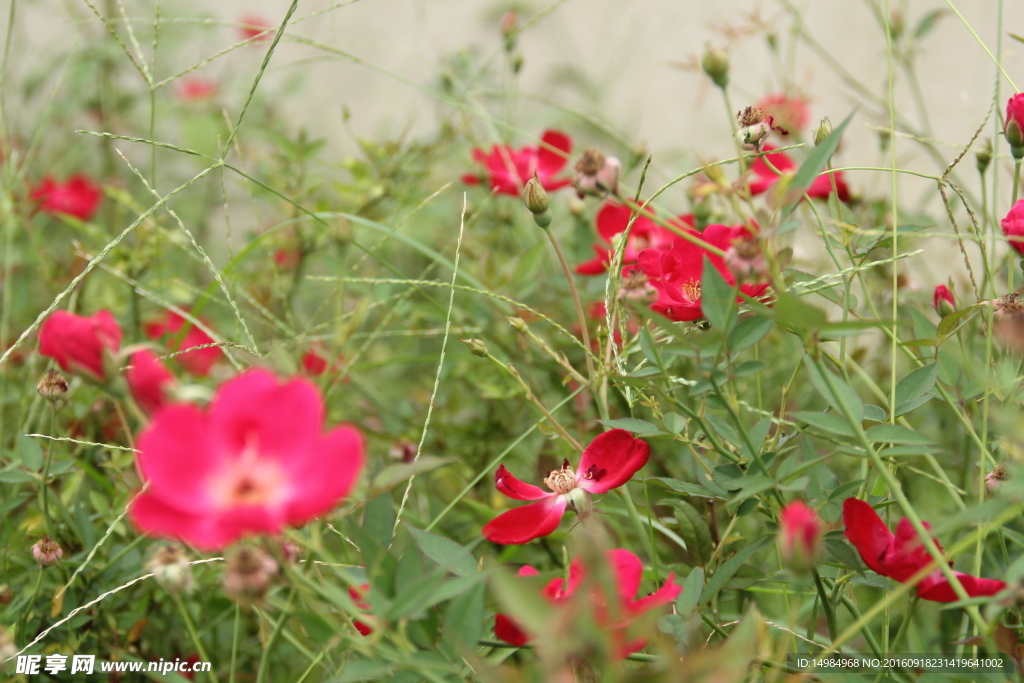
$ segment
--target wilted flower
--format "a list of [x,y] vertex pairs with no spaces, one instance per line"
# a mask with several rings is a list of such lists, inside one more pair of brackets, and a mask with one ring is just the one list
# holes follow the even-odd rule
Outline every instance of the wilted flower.
[[1014,204],[1006,215],[1001,221],[1002,230],[1004,235],[1008,239],[1009,243],[1019,254],[1024,255],[1024,199],[1020,199]]
[[110,311],[102,310],[90,317],[81,316],[62,310],[53,313],[41,326],[39,332],[39,353],[55,360],[63,370],[85,375],[97,380],[104,381],[108,378],[107,367],[112,364],[107,358],[119,349],[122,336],[121,330]]
[[780,127],[788,131],[800,131],[806,128],[810,121],[807,98],[780,93],[776,93],[762,98],[756,105],[766,116],[770,116]]
[[49,368],[37,385],[37,392],[42,396],[50,400],[55,400],[66,394],[69,389],[68,382],[56,369]]
[[231,599],[242,604],[258,602],[263,598],[279,572],[279,565],[270,554],[259,548],[247,546],[237,547],[227,558],[222,583],[223,592]]
[[762,111],[756,107],[748,107],[736,114],[739,129],[737,137],[745,149],[759,152],[763,150],[772,129],[770,119],[766,119]]
[[59,544],[47,535],[38,541],[33,545],[31,550],[33,557],[41,567],[45,567],[54,565],[62,558],[63,552]]
[[506,512],[484,525],[482,534],[490,541],[506,545],[526,543],[534,539],[551,534],[558,526],[567,507],[571,504],[583,516],[589,513],[589,494],[601,494],[623,485],[646,464],[651,449],[647,443],[634,437],[626,430],[613,429],[598,436],[586,447],[581,456],[578,469],[574,471],[567,458],[560,469],[550,471],[544,481],[550,492],[523,482],[512,475],[502,463],[495,474],[495,487],[505,495],[516,500],[538,501]]
[[763,252],[760,240],[755,237],[739,238],[731,244],[725,252],[725,265],[739,282],[762,281],[768,272],[768,265],[767,260]]
[[132,354],[129,360],[129,366],[125,371],[125,377],[130,391],[138,406],[150,414],[155,413],[166,401],[169,386],[174,384],[175,378],[154,353],[146,349]]
[[814,569],[821,555],[821,538],[823,531],[822,523],[816,512],[801,501],[794,501],[781,510],[779,521],[780,525],[779,548],[783,564],[788,567],[797,574],[805,574]]
[[[190,374],[200,377],[208,375],[213,365],[223,356],[223,352],[219,347],[206,345],[214,344],[214,340],[204,331],[175,312],[167,311],[163,318],[144,324],[144,332],[149,339],[157,340],[167,336],[171,351],[187,350],[173,358]],[[188,328],[182,337],[181,331],[183,327]],[[207,321],[200,319],[204,325],[209,326]]]
[[[508,145],[493,145],[490,152],[477,148],[473,150],[473,159],[486,167],[486,185],[500,194],[519,196],[528,181],[536,175],[545,190],[554,191],[570,184],[569,179],[555,179],[555,175],[565,167],[572,145],[571,139],[560,131],[548,130],[543,133],[540,146],[527,145],[517,150]],[[474,174],[462,175],[463,182],[474,185],[481,183],[481,178]]]
[[620,161],[615,157],[605,155],[597,149],[589,148],[584,151],[582,156],[575,166],[576,175],[573,183],[580,198],[588,195],[602,198],[618,192],[618,184],[622,166]]
[[70,177],[63,183],[58,182],[48,175],[31,191],[30,200],[39,202],[39,210],[51,214],[66,214],[84,221],[90,220],[95,214],[102,200],[102,191],[86,175],[78,174]]
[[411,463],[414,459],[417,451],[417,445],[411,441],[404,439],[392,444],[389,450],[389,456],[391,460],[407,463]]
[[168,590],[173,593],[186,592],[192,589],[194,583],[192,570],[187,556],[180,546],[169,544],[159,544],[145,565],[146,570],[154,575],[155,579]]
[[991,495],[995,495],[1002,485],[1009,477],[1005,464],[999,464],[996,468],[985,477],[986,488]]

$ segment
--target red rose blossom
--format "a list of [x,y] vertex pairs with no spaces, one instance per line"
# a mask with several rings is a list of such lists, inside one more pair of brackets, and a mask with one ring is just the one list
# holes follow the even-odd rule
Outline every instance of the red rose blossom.
[[779,548],[783,563],[798,573],[805,573],[814,568],[821,553],[821,539],[823,527],[817,513],[802,501],[794,501],[781,510],[779,519],[780,525]]
[[[144,326],[144,332],[149,339],[158,340],[166,335],[169,337],[171,351],[179,351],[215,343],[213,339],[203,331],[176,313],[168,311],[162,320],[151,321]],[[212,366],[220,359],[224,352],[218,347],[209,347],[186,352],[173,357],[190,374],[200,377],[208,375]],[[183,336],[179,334],[182,328],[187,325],[188,329]],[[209,324],[203,320],[204,326]]]
[[1003,233],[1007,238],[1010,244],[1019,254],[1024,255],[1024,199],[1020,199],[1014,204],[1006,215],[1001,221]]
[[[651,306],[652,310],[676,321],[690,321],[704,317],[701,305],[701,287],[705,256],[729,284],[735,284],[735,277],[726,266],[723,258],[684,238],[677,236],[670,247],[643,250],[639,256],[637,268],[643,271],[649,282],[658,292],[658,299]],[[703,232],[687,231],[692,235],[707,244],[725,251],[736,241],[749,238],[749,233],[745,227],[732,228],[720,225],[708,225]],[[744,295],[754,298],[763,293],[769,284],[742,284],[739,289]]]
[[1011,147],[1018,148],[1024,147],[1024,93],[1017,93],[1010,97],[1007,103],[1006,116],[1004,127],[1004,134]]
[[502,463],[495,474],[495,485],[500,492],[513,499],[536,502],[507,511],[485,525],[481,533],[489,540],[501,544],[524,544],[534,539],[551,534],[558,526],[567,506],[581,494],[601,494],[623,485],[647,463],[650,446],[623,429],[614,429],[597,436],[583,452],[576,472],[566,459],[561,469],[549,472],[544,482],[551,492],[523,482],[512,475]]
[[324,406],[317,388],[304,378],[281,382],[270,372],[254,368],[222,384],[206,410],[189,404],[171,404],[161,409],[137,440],[138,466],[148,486],[132,503],[129,516],[142,533],[181,540],[204,550],[219,550],[249,534],[279,534],[285,526],[300,526],[329,511],[352,490],[365,461],[363,435],[353,426],[341,426],[323,434]]
[[[614,236],[625,231],[628,225],[632,211],[628,206],[609,200],[603,206],[596,216],[595,224],[602,243],[591,245],[598,256],[577,266],[576,272],[582,275],[600,275],[606,272],[613,253],[611,246]],[[623,254],[623,265],[627,266],[635,263],[640,252],[648,248],[657,248],[670,245],[676,235],[670,230],[657,224],[653,220],[641,213],[635,220]],[[693,214],[678,216],[672,222],[681,229],[695,227]]]
[[132,353],[129,361],[130,365],[125,372],[125,378],[134,399],[144,411],[150,414],[155,413],[166,402],[166,391],[169,385],[173,384],[175,379],[171,372],[165,367],[154,353],[147,350]]
[[950,311],[955,310],[955,300],[953,295],[946,285],[939,284],[935,289],[933,299],[933,305],[937,311],[942,311],[942,303],[946,302],[950,308]]
[[[671,604],[682,591],[682,587],[675,583],[674,574],[670,573],[661,588],[638,600],[633,600],[641,585],[643,568],[641,561],[635,554],[623,549],[616,549],[606,553],[616,586],[617,620],[612,624],[607,605],[607,598],[598,587],[588,595],[590,603],[594,605],[594,617],[601,627],[612,632],[618,656],[624,658],[644,647],[645,641],[642,637],[626,643],[622,631],[634,620],[655,607]],[[582,562],[577,558],[570,564],[568,581],[562,578],[553,579],[541,592],[542,596],[555,607],[570,600],[586,580],[587,572]],[[495,636],[515,647],[521,647],[533,639],[511,617],[498,613],[495,622]],[[534,576],[539,573],[532,567],[524,566],[518,572],[519,576]]]
[[[909,519],[903,517],[897,525],[897,531],[894,536],[872,507],[864,501],[854,498],[844,500],[843,517],[846,528],[845,535],[858,551],[865,564],[877,573],[905,584],[923,568],[933,562],[933,558],[922,544]],[[960,600],[940,569],[937,568],[916,584],[921,599],[939,602],[954,602]],[[1004,589],[1006,584],[999,580],[980,578],[953,571],[968,595],[974,597],[994,595]],[[924,523],[927,530],[931,526]],[[941,552],[941,546],[935,541]]]
[[[508,145],[493,145],[489,153],[476,147],[472,153],[474,161],[485,165],[487,174],[486,184],[501,194],[519,196],[528,181],[536,175],[544,188],[550,191],[557,190],[570,184],[570,179],[556,179],[552,177],[564,168],[572,148],[571,138],[558,131],[548,130],[543,133],[540,146],[526,145],[517,150]],[[481,178],[473,174],[466,174],[461,178],[465,183],[475,185],[481,183]],[[564,152],[560,155],[550,148]]]
[[102,191],[86,175],[78,174],[69,178],[63,183],[56,182],[48,175],[31,191],[30,200],[39,202],[39,210],[49,214],[66,214],[84,221],[90,220],[95,214],[102,200]]
[[176,92],[180,100],[184,102],[197,102],[210,99],[216,92],[216,85],[210,80],[200,77],[187,77],[180,80],[176,87]]
[[108,352],[117,352],[122,338],[122,331],[111,313],[104,309],[90,317],[80,316],[60,309],[44,321],[39,331],[39,352],[44,356],[54,359],[64,371],[83,373],[101,381],[106,378],[104,355]]
[[756,105],[767,116],[771,116],[780,127],[792,133],[806,128],[810,121],[810,115],[808,109],[808,102],[804,97],[792,96],[782,93],[777,93],[763,97]]
[[[764,150],[771,153],[756,157],[751,164],[752,175],[749,181],[749,189],[752,197],[766,192],[771,185],[778,181],[779,177],[767,164],[764,157],[768,157],[772,165],[781,173],[789,171],[796,172],[797,168],[796,163],[784,152],[778,151],[771,145],[765,145]],[[831,174],[825,173],[818,176],[806,190],[806,194],[813,198],[826,199],[832,192],[832,183],[830,176],[834,175],[838,198],[845,203],[849,200],[849,191],[841,172],[836,172]]]

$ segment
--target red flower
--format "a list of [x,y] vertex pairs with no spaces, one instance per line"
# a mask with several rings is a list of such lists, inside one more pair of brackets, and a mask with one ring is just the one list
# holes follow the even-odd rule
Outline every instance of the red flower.
[[182,102],[196,102],[209,99],[215,94],[217,89],[215,84],[210,80],[200,77],[193,77],[180,80],[176,88],[177,95]]
[[239,18],[239,33],[243,39],[251,39],[255,38],[259,41],[271,40],[274,36],[274,31],[269,29],[277,28],[265,18],[257,15],[246,15]]
[[[369,589],[369,584],[363,584],[357,588],[350,586],[348,590],[349,596],[355,603],[358,608],[365,611],[369,609],[369,604],[362,598]],[[366,636],[372,633],[373,629],[362,621],[357,619],[352,622],[361,635]]]
[[280,248],[275,251],[273,256],[275,264],[280,268],[284,270],[290,270],[297,267],[302,257],[301,251],[297,248]]
[[173,384],[176,379],[152,351],[144,350],[133,353],[129,360],[130,365],[125,372],[125,377],[132,395],[135,400],[143,410],[150,414],[154,414],[166,402],[166,392],[168,385]]
[[801,501],[793,501],[780,512],[780,552],[783,563],[798,573],[808,573],[816,564],[821,552],[821,539],[823,528],[816,512]]
[[313,342],[304,354],[301,363],[303,372],[310,376],[320,376],[327,372],[336,372],[339,368],[336,362],[329,358],[329,352],[321,342]]
[[222,384],[206,410],[187,404],[171,404],[160,410],[138,439],[138,466],[149,487],[136,498],[129,511],[134,525],[144,533],[180,540],[206,550],[219,550],[248,534],[278,534],[286,526],[300,526],[332,509],[353,487],[365,461],[363,435],[354,427],[342,426],[323,434],[324,405],[317,388],[305,379],[295,379],[282,383],[270,372],[254,368]]
[[71,177],[64,183],[59,183],[47,176],[31,191],[30,200],[40,202],[39,210],[52,215],[60,213],[73,216],[83,221],[88,221],[94,216],[102,200],[101,190],[86,176],[78,174]]
[[[571,183],[570,179],[554,179],[554,175],[563,169],[567,162],[567,155],[571,152],[572,142],[568,136],[558,131],[548,130],[542,134],[541,146],[527,145],[517,150],[508,145],[493,145],[489,153],[476,147],[472,152],[474,160],[485,165],[488,177],[487,182],[489,187],[496,189],[498,193],[516,196],[521,194],[526,183],[536,174],[543,187],[550,191],[557,190]],[[466,174],[461,178],[465,183],[475,185],[481,183],[481,178],[473,174]],[[552,148],[565,154],[558,154]]]
[[[909,519],[903,517],[897,525],[897,533],[893,535],[872,507],[864,501],[854,498],[844,500],[843,518],[846,528],[845,535],[858,551],[867,566],[881,575],[905,584],[915,574],[934,560],[921,543]],[[939,602],[954,602],[959,600],[943,573],[937,568],[917,583],[918,594],[921,599]],[[954,572],[968,595],[974,597],[994,595],[1005,588],[1005,583],[998,580],[979,578],[958,572]]]
[[[608,200],[598,213],[596,219],[596,227],[602,243],[591,245],[598,256],[577,266],[576,272],[582,275],[600,275],[606,272],[613,253],[611,246],[615,235],[625,232],[632,212],[628,206]],[[627,266],[635,263],[640,252],[648,248],[657,248],[670,245],[676,236],[672,231],[657,224],[647,216],[640,214],[635,220],[623,254],[623,265]],[[678,216],[673,222],[681,229],[695,226],[692,214]]]
[[954,296],[947,286],[939,284],[935,289],[933,299],[933,304],[936,310],[942,312],[942,302],[948,303],[950,312],[955,309],[956,306]]
[[790,96],[783,93],[777,93],[764,97],[756,106],[767,116],[771,116],[778,126],[790,132],[802,130],[809,124],[810,118],[807,99],[797,96]]
[[1024,146],[1024,93],[1017,93],[1009,98],[1007,105],[1004,134],[1011,147],[1019,148]]
[[[645,639],[637,638],[630,642],[625,642],[622,632],[632,621],[654,608],[672,603],[682,591],[682,587],[675,583],[674,574],[669,574],[663,586],[656,591],[638,600],[633,599],[640,587],[643,569],[640,559],[628,550],[619,549],[607,551],[607,557],[617,588],[617,621],[611,623],[607,607],[607,597],[596,589],[588,596],[595,609],[594,616],[601,628],[612,631],[619,657],[624,658],[644,647]],[[557,606],[566,602],[574,596],[586,579],[587,570],[578,558],[570,564],[568,581],[561,578],[553,579],[540,593],[553,605]],[[518,648],[533,640],[512,618],[500,613],[496,615],[495,635],[502,640]],[[518,572],[520,576],[533,576],[539,574],[533,567],[525,566]]]
[[495,487],[504,495],[517,500],[539,501],[503,513],[485,525],[482,532],[489,541],[502,544],[524,544],[534,539],[551,534],[558,526],[567,506],[582,494],[601,494],[623,485],[646,464],[649,457],[650,445],[621,429],[614,429],[597,436],[583,451],[576,473],[566,459],[561,469],[549,472],[544,482],[551,492],[523,482],[512,475],[502,463],[495,474]]
[[63,370],[71,372],[83,372],[101,381],[106,378],[104,356],[106,352],[116,352],[119,348],[122,336],[121,330],[110,311],[102,310],[90,317],[80,316],[61,310],[53,313],[42,325],[39,331],[39,351],[42,355],[54,359]]
[[[766,192],[770,186],[777,182],[779,177],[768,165],[765,160],[765,156],[779,172],[791,171],[796,173],[797,167],[794,161],[785,152],[777,151],[773,152],[776,148],[770,145],[765,145],[764,150],[771,153],[755,158],[751,164],[751,170],[753,174],[749,181],[750,195],[755,196]],[[829,175],[834,175],[838,198],[845,203],[849,200],[849,191],[841,172],[836,172],[832,174],[825,173],[818,176],[806,190],[806,194],[813,198],[827,199],[832,191],[832,182]]]
[[[215,343],[213,339],[200,329],[176,313],[168,311],[162,320],[149,322],[144,327],[145,335],[152,340],[157,340],[166,335],[170,336],[172,352]],[[185,370],[194,375],[202,377],[208,375],[211,368],[221,357],[223,352],[219,347],[209,347],[184,353],[174,357]],[[189,326],[183,337],[178,334],[184,325]],[[203,320],[204,326],[209,324]]]
[[[670,248],[648,249],[640,253],[637,267],[645,273],[650,283],[658,292],[658,300],[651,304],[651,309],[675,321],[690,321],[704,317],[701,305],[701,285],[705,255],[728,283],[735,284],[735,278],[726,266],[722,257],[708,251],[703,247],[677,236]],[[749,232],[743,227],[732,228],[720,225],[710,225],[701,233],[687,231],[705,243],[725,251],[736,241],[749,237]],[[757,297],[763,293],[769,284],[742,284],[739,291],[749,297]]]
[[1004,236],[1006,236],[1010,244],[1019,254],[1024,255],[1024,198],[1015,203],[1005,217],[1001,220],[1001,224]]

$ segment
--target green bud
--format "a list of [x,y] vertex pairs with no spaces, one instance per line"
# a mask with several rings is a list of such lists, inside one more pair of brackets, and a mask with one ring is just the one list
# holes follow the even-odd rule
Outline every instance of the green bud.
[[548,211],[550,204],[549,198],[547,193],[536,175],[526,183],[522,196],[525,206],[534,214],[541,214]]
[[832,132],[832,126],[827,116],[821,120],[820,126],[815,130],[814,141],[816,146],[822,144]]
[[701,66],[703,70],[711,79],[714,84],[723,89],[728,85],[729,79],[729,65],[728,54],[723,50],[719,50],[708,45],[701,60]]
[[469,346],[470,352],[474,355],[482,357],[489,357],[489,352],[485,343],[479,339],[461,339],[461,341]]
[[986,138],[980,147],[976,152],[976,162],[979,173],[984,174],[991,162],[993,155],[993,148],[991,140]]
[[523,333],[527,333],[528,329],[526,322],[522,318],[517,316],[514,316],[507,319],[510,325],[517,331]]
[[546,211],[538,214],[533,214],[534,222],[540,227],[546,230],[551,223],[552,219],[552,215],[550,211]]
[[[1004,132],[1007,141],[1012,148],[1019,148],[1024,147],[1024,134],[1019,123],[1012,118],[1007,120]],[[1015,158],[1018,158],[1015,154]]]

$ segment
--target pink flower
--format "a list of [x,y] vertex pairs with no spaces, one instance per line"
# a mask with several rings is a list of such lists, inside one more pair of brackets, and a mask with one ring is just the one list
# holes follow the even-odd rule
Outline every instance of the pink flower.
[[102,200],[101,190],[86,175],[78,174],[71,177],[64,183],[58,183],[47,175],[31,192],[30,199],[39,202],[39,210],[52,215],[60,213],[73,216],[83,221],[88,221],[94,216]]
[[[645,647],[645,640],[639,637],[627,642],[624,632],[630,623],[652,609],[661,606],[671,604],[682,591],[682,587],[675,583],[674,574],[669,574],[663,586],[656,591],[638,600],[633,600],[641,585],[643,568],[640,558],[627,550],[617,549],[606,553],[617,589],[614,599],[618,604],[614,622],[609,614],[608,597],[597,587],[586,597],[594,607],[594,619],[603,629],[611,631],[619,658],[624,658]],[[568,581],[562,578],[553,579],[540,593],[553,606],[561,606],[568,602],[585,582],[588,572],[582,562],[577,558],[570,564]],[[500,613],[496,616],[495,635],[509,644],[520,647],[531,641],[532,637],[521,628],[511,617]],[[539,573],[532,567],[524,565],[519,572],[519,576],[534,576]]]
[[785,507],[780,514],[781,533],[779,539],[782,562],[796,573],[804,574],[812,570],[821,554],[821,537],[824,529],[816,512],[801,501],[794,501]]
[[955,300],[953,295],[946,285],[939,284],[935,289],[933,299],[933,304],[936,310],[941,313],[944,307],[943,302],[948,303],[949,312],[955,311]]
[[[625,232],[632,212],[628,206],[609,200],[602,207],[596,217],[596,227],[602,241],[592,246],[598,256],[577,266],[576,272],[582,275],[600,275],[606,272],[612,256],[612,240],[616,234]],[[676,235],[670,230],[657,224],[653,220],[641,213],[635,220],[623,254],[623,265],[627,266],[635,263],[640,252],[648,248],[658,248],[671,244]],[[678,216],[671,222],[683,230],[687,227],[694,228],[694,219],[692,214]]]
[[802,97],[789,95],[782,93],[776,93],[765,97],[755,106],[761,109],[766,116],[771,116],[777,125],[791,133],[805,129],[810,121],[807,100]]
[[[213,338],[175,312],[168,311],[162,320],[152,321],[144,325],[144,332],[149,339],[157,340],[166,335],[170,337],[170,347],[172,351],[179,351],[215,343]],[[190,374],[201,377],[208,375],[212,366],[220,359],[223,353],[219,347],[209,347],[185,352],[173,358]],[[182,338],[179,333],[184,326],[189,327]],[[203,319],[204,326],[209,324]]]
[[[527,182],[536,175],[544,188],[550,191],[557,190],[570,184],[570,179],[555,179],[553,176],[564,168],[572,148],[571,139],[563,133],[552,130],[548,130],[543,133],[540,146],[527,145],[517,150],[508,145],[493,145],[490,152],[477,148],[472,153],[475,161],[484,164],[487,174],[487,185],[502,194],[517,196],[521,194]],[[480,184],[482,178],[473,174],[466,174],[461,178],[465,183],[473,185]],[[559,150],[563,155],[551,150]]]
[[145,412],[152,414],[165,404],[168,385],[173,385],[175,378],[152,351],[144,350],[133,353],[129,361],[130,365],[125,372],[125,377],[133,398]]
[[[754,159],[751,165],[752,176],[749,181],[750,195],[755,196],[766,192],[770,186],[777,182],[779,177],[768,165],[765,160],[765,156],[780,173],[790,171],[795,173],[797,169],[795,162],[784,152],[776,151],[772,145],[765,145],[764,150],[771,153]],[[836,172],[832,174],[825,173],[818,176],[807,189],[806,194],[813,198],[827,199],[832,191],[832,182],[829,175],[834,175],[838,198],[845,203],[849,200],[849,191],[841,172]]]
[[219,550],[249,534],[279,534],[285,526],[300,526],[329,511],[352,490],[365,461],[363,435],[352,426],[342,426],[323,434],[324,405],[316,387],[303,378],[281,382],[270,372],[254,368],[222,384],[205,411],[191,404],[174,404],[163,407],[138,438],[138,466],[149,487],[137,496],[129,511],[133,523],[143,533],[180,540],[206,550]]
[[41,567],[45,567],[55,565],[62,557],[63,551],[59,544],[47,535],[38,541],[32,546],[31,550],[33,557]]
[[495,485],[500,492],[513,499],[536,502],[507,511],[485,525],[482,532],[489,541],[502,544],[524,544],[534,539],[549,535],[557,528],[570,501],[576,507],[578,497],[588,494],[601,494],[623,485],[647,463],[650,448],[647,443],[634,437],[626,430],[614,429],[597,436],[583,451],[576,473],[566,459],[561,469],[550,472],[544,481],[550,492],[518,480],[501,464],[495,474]]
[[42,355],[54,359],[64,371],[83,373],[101,381],[106,379],[104,356],[119,349],[122,336],[121,330],[110,311],[102,310],[90,317],[80,316],[61,310],[53,313],[42,325],[39,331],[39,351]]
[[1017,93],[1010,97],[1007,104],[1006,114],[1006,118],[1004,126],[1004,134],[1011,147],[1018,148],[1024,147],[1024,93]]
[[272,24],[264,17],[250,14],[239,17],[239,34],[244,39],[251,39],[255,38],[259,41],[265,41],[273,39],[276,27]]
[[[872,507],[864,501],[854,498],[844,500],[843,517],[846,528],[845,535],[857,550],[867,566],[879,574],[907,584],[910,578],[934,560],[922,544],[909,519],[903,517],[897,525],[897,533],[893,535]],[[939,602],[955,602],[959,599],[940,569],[937,568],[916,584],[921,599]],[[974,597],[994,595],[1004,589],[1006,584],[999,580],[980,578],[953,571],[969,596]],[[930,529],[930,524],[924,523],[925,529]]]
[[184,102],[196,102],[209,99],[215,94],[217,89],[215,84],[210,80],[200,77],[187,77],[179,81],[176,90],[179,99]]
[[[637,268],[642,270],[658,293],[658,300],[651,305],[652,310],[676,321],[689,321],[698,319],[704,316],[701,306],[701,287],[705,255],[729,284],[735,283],[735,278],[726,266],[722,257],[677,235],[670,248],[648,249],[639,254]],[[687,231],[692,235],[707,244],[726,251],[735,241],[749,239],[749,232],[743,227],[732,228],[720,225],[708,225],[702,233]],[[763,293],[769,284],[742,284],[739,289],[744,295],[754,298]]]
[[1004,236],[1006,236],[1010,244],[1019,254],[1024,255],[1024,198],[1016,202],[1011,208],[1005,217],[1001,220],[1001,224]]

